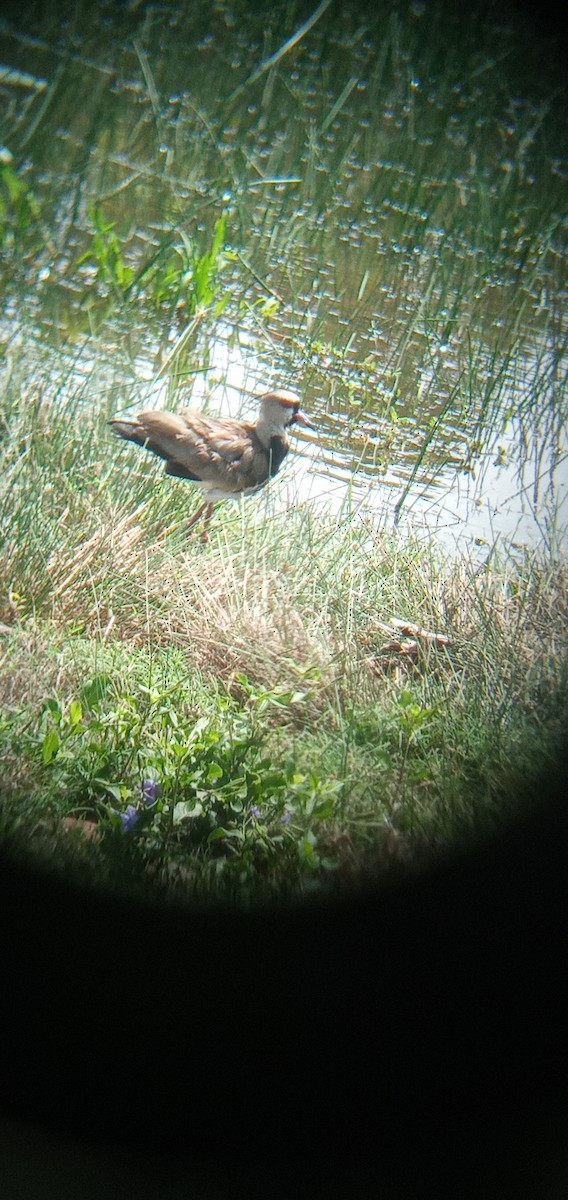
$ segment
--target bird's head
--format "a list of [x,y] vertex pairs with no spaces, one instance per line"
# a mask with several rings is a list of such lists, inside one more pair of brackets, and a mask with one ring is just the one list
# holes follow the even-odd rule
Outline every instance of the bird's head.
[[297,394],[285,389],[278,389],[265,393],[260,399],[260,417],[262,424],[272,428],[275,432],[279,429],[287,429],[295,423],[314,429],[314,425],[300,407],[301,401]]

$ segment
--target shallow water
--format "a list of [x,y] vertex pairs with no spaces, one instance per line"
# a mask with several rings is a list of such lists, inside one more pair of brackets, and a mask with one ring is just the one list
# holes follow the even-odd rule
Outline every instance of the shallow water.
[[[209,404],[216,412],[249,412],[253,395],[277,382],[300,391],[318,431],[302,437],[282,487],[297,502],[357,509],[362,520],[433,529],[446,544],[562,543],[567,522],[565,244],[566,164],[555,59],[545,41],[528,48],[521,29],[413,4],[403,16],[384,4],[370,18],[361,8],[329,6],[303,35],[306,13],[293,5],[263,21],[244,5],[218,2],[111,13],[104,5],[79,7],[65,26],[21,13],[0,25],[5,169],[24,183],[30,202],[13,197],[5,174],[3,310],[0,337],[8,355],[35,341],[30,370],[48,344],[71,390],[96,370],[118,410],[140,402]],[[168,254],[177,269],[189,244],[199,258],[209,252],[220,213],[226,214],[225,250],[218,257],[211,298],[195,308],[194,271],[179,288],[167,274]],[[94,249],[94,204],[109,228]]]

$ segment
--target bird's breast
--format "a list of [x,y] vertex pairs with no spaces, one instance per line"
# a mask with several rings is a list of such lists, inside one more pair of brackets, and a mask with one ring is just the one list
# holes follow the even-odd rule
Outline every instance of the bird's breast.
[[269,476],[272,477],[277,473],[288,451],[288,440],[281,436],[275,435],[270,438],[269,455]]

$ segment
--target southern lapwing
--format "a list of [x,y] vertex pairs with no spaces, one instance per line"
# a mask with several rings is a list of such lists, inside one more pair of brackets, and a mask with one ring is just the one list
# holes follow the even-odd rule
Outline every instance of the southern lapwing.
[[206,498],[189,523],[188,531],[204,516],[203,541],[208,539],[207,530],[215,502],[231,497],[253,493],[277,473],[289,449],[288,429],[296,423],[313,428],[312,423],[301,410],[299,397],[294,392],[277,389],[261,396],[259,414],[255,424],[227,418],[213,418],[193,408],[183,408],[177,412],[149,410],[130,418],[115,418],[110,423],[116,434],[143,447],[165,460],[165,474],[190,480],[204,492]]

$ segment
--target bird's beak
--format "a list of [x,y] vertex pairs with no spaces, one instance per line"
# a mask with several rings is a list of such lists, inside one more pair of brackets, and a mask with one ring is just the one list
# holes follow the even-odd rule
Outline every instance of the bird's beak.
[[316,429],[316,427],[312,421],[299,409],[295,414],[294,421],[298,423],[311,429]]

